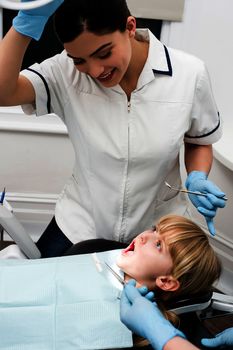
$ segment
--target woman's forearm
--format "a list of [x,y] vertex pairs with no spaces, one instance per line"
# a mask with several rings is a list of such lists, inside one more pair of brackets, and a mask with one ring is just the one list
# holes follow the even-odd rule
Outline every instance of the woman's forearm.
[[202,171],[208,174],[211,168],[213,159],[212,145],[198,145],[185,143],[185,164],[187,172],[188,173],[195,170],[198,171]]

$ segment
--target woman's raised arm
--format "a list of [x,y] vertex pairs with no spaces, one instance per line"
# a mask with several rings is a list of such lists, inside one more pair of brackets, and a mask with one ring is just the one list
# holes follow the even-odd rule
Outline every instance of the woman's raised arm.
[[20,72],[24,55],[32,38],[36,40],[39,40],[44,29],[45,24],[49,18],[64,0],[53,0],[52,2],[39,8],[28,10],[21,10],[13,21],[13,26],[0,43],[0,106],[7,106],[16,105],[34,102],[35,94],[32,84],[24,77],[20,76]]
[[14,28],[12,27],[0,43],[0,106],[8,106],[17,105],[25,103],[29,103],[33,102],[35,97],[34,90],[30,82],[25,78],[19,76],[24,55],[31,40],[31,38],[20,34],[16,32]]

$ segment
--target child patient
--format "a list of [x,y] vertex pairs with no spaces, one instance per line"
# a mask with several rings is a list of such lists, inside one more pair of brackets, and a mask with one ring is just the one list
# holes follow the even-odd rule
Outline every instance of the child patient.
[[[90,253],[76,256],[35,260],[0,260],[0,327],[1,349],[47,350],[52,349],[58,350],[120,348],[133,346],[132,336],[128,329],[120,322],[119,313],[119,290],[100,272],[96,268]],[[178,297],[190,296],[209,291],[213,283],[220,276],[220,263],[209,243],[206,234],[194,223],[183,217],[172,215],[161,218],[156,226],[138,235],[126,249],[99,253],[99,260],[104,261],[110,255],[117,256],[116,263],[123,272],[125,281],[134,278],[137,282],[138,286],[145,285],[151,290],[156,290],[156,296],[162,309],[166,308],[168,302]]]
[[138,286],[144,284],[151,290],[155,290],[158,304],[167,316],[173,320],[175,319],[171,313],[166,313],[166,306],[170,304],[173,300],[180,299],[187,297],[190,298],[196,295],[201,295],[211,290],[212,283],[219,278],[221,270],[221,266],[218,258],[209,243],[208,237],[200,227],[190,220],[184,217],[175,215],[169,215],[161,218],[157,225],[146,231],[138,235],[127,248],[123,250],[117,260],[117,264],[125,273],[125,281],[133,277],[137,282]]

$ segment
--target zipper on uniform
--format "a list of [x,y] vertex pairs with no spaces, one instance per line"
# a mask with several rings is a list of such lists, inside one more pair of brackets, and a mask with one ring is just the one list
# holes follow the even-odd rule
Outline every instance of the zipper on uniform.
[[129,143],[130,135],[130,127],[128,124],[128,144],[127,159],[125,164],[124,175],[124,187],[123,200],[121,214],[120,224],[119,237],[119,241],[124,242],[124,237],[126,233],[126,229],[127,225],[126,226],[127,218],[128,205],[129,189],[129,167],[130,147],[130,141]]
[[131,101],[128,101],[127,105],[128,111],[129,114],[131,110]]

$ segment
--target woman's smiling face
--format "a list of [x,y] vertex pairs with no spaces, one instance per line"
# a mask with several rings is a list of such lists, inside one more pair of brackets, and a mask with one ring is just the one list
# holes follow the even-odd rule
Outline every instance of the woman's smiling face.
[[125,273],[125,274],[131,278],[134,278],[140,285],[144,284],[148,286],[148,288],[155,288],[156,284],[156,278],[160,276],[165,276],[169,275],[172,269],[173,265],[172,259],[167,245],[166,244],[165,235],[162,236],[157,232],[152,229],[143,232],[136,237],[127,248],[123,250],[121,254],[117,260],[117,264]]
[[99,35],[86,31],[81,34],[75,39],[72,42],[63,44],[69,57],[73,59],[74,64],[79,71],[88,75],[97,80],[106,87],[111,87],[120,83],[126,72],[130,63],[131,57],[131,43],[129,31],[127,30],[122,33],[118,31],[109,34]]

